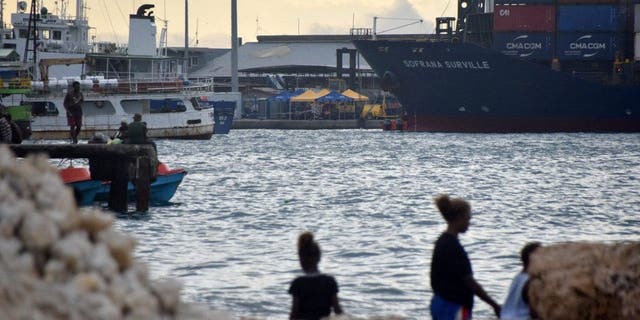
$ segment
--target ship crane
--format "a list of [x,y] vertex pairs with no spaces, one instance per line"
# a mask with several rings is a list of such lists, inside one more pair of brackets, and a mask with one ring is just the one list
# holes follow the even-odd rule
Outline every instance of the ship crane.
[[409,26],[422,23],[423,19],[400,18],[388,17],[380,17],[374,16],[373,19],[373,29],[372,40],[376,40],[378,32],[377,31],[377,20],[381,19],[390,20],[411,21],[411,22],[379,32],[380,33],[388,32]]

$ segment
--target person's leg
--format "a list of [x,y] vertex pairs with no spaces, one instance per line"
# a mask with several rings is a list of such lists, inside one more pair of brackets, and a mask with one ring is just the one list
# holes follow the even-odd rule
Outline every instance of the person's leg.
[[75,123],[74,132],[74,136],[73,138],[75,143],[77,144],[78,140],[78,136],[81,130],[82,122],[82,116],[75,116],[74,119],[74,125]]

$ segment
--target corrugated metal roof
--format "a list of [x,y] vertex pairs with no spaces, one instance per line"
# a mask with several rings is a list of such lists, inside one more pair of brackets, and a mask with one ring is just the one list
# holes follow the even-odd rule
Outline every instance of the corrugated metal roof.
[[[238,48],[238,72],[269,73],[324,73],[335,72],[337,62],[336,49],[356,49],[350,41],[336,42],[286,42],[270,42],[266,43],[256,42],[246,43]],[[215,59],[199,70],[190,74],[189,77],[208,77],[212,76],[227,77],[231,76],[231,51],[226,54]],[[363,57],[359,56],[356,60],[357,67],[361,70],[372,70]],[[348,55],[343,55],[343,68],[347,69],[349,61]]]

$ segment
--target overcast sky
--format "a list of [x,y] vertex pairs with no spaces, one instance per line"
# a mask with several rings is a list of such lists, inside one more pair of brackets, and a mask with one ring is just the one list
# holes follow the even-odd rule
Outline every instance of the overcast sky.
[[[351,27],[362,28],[372,28],[373,16],[384,17],[378,20],[378,33],[412,22],[409,20],[398,20],[386,18],[423,19],[423,23],[410,26],[385,33],[433,33],[435,16],[455,16],[455,12],[457,1],[437,0],[246,0],[237,0],[238,10],[238,35],[246,42],[255,41],[257,35],[334,34],[348,34]],[[95,28],[90,34],[98,41],[112,41],[125,44],[128,40],[128,15],[134,13],[141,4],[155,4],[154,16],[168,19],[168,46],[184,46],[184,9],[185,1],[179,0],[85,0],[90,25]],[[230,24],[231,0],[189,0],[189,30],[190,46],[194,46],[205,47],[226,48],[230,47]],[[9,14],[15,10],[16,1],[5,1],[5,21],[9,21]],[[55,12],[56,2],[59,7],[64,0],[45,0],[44,4],[51,12]],[[68,4],[67,12],[75,16],[75,0],[65,0]],[[157,18],[158,38],[163,23]]]

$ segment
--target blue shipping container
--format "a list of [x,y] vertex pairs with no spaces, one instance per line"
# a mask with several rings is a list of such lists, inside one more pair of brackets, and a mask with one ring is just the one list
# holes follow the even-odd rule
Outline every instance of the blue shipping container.
[[613,60],[618,49],[620,40],[615,33],[600,33],[596,32],[592,33],[584,32],[578,33],[559,33],[557,37],[557,55],[559,59],[564,60]]
[[493,49],[501,52],[506,55],[528,60],[551,60],[553,55],[552,40],[552,33],[533,33],[511,32],[496,32],[494,34]]
[[618,7],[611,5],[562,5],[558,7],[557,16],[557,29],[561,32],[601,31],[599,32],[617,31],[623,29],[625,20]]

